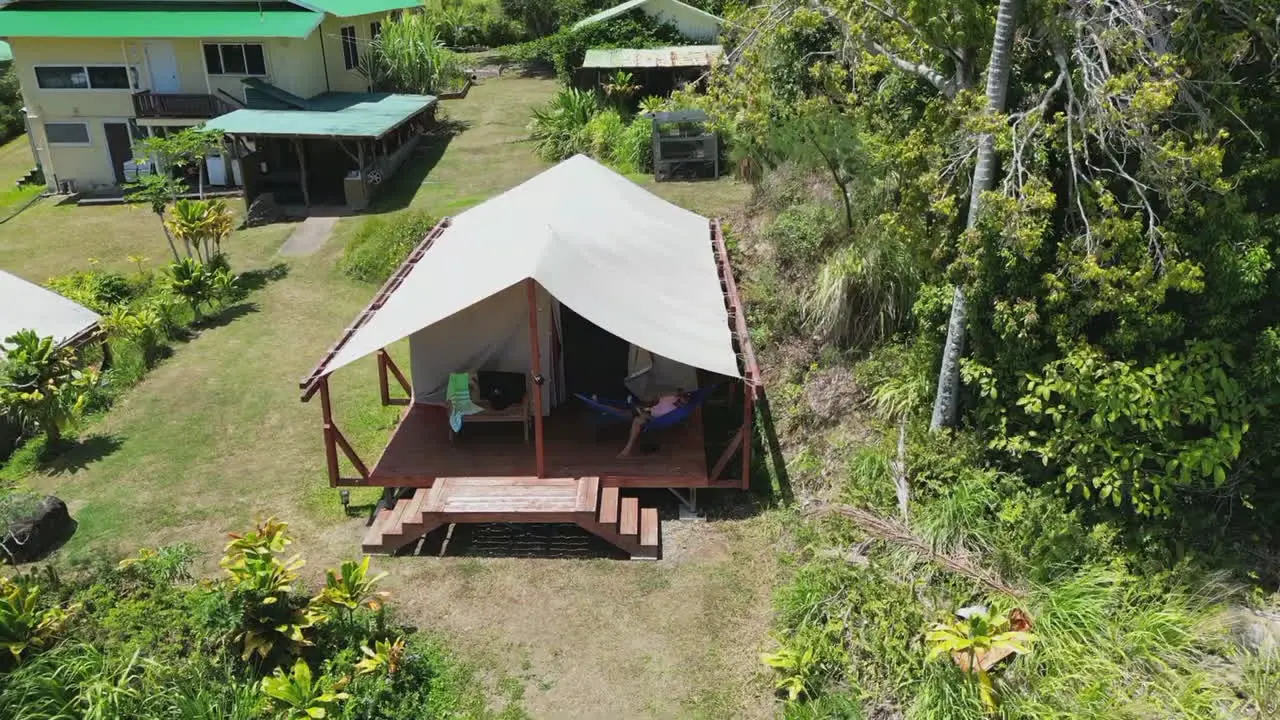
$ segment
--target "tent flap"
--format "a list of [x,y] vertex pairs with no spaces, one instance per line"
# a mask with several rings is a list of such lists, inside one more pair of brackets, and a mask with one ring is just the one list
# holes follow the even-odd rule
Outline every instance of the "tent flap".
[[[640,348],[687,365],[731,377],[740,376],[707,218],[671,204],[583,155],[567,160],[512,189],[458,215],[375,314],[353,334],[321,371],[326,374],[472,307],[531,277],[562,304],[595,324]],[[458,334],[430,333],[433,344],[456,342],[470,344],[475,331]],[[479,347],[440,350],[442,356],[460,358]]]

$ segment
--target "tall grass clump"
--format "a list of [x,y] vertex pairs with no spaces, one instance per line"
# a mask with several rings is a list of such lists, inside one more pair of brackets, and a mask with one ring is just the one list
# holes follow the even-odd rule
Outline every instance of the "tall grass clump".
[[464,74],[461,58],[446,47],[440,36],[434,19],[423,13],[406,13],[398,18],[387,18],[383,21],[380,35],[370,43],[357,68],[373,87],[381,91],[421,94],[436,94],[453,88],[461,84]]
[[339,264],[340,269],[351,278],[365,282],[381,282],[387,279],[437,223],[437,219],[425,213],[413,211],[404,211],[397,213],[371,217],[362,224],[356,234],[347,245]]
[[592,148],[591,122],[601,110],[601,103],[594,93],[573,88],[562,88],[548,103],[534,109],[527,129],[535,145],[535,151],[540,158],[549,161],[559,161],[580,153],[590,152]]
[[911,248],[893,239],[874,235],[854,241],[835,251],[823,264],[814,287],[805,304],[807,321],[816,332],[842,346],[865,347],[890,337],[909,322],[914,300],[922,279],[922,269]]

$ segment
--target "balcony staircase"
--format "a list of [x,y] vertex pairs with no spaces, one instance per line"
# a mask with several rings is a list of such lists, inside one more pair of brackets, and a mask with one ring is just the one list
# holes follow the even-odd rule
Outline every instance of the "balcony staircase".
[[438,478],[430,488],[417,489],[411,496],[399,499],[392,507],[379,511],[364,537],[361,548],[367,554],[392,554],[412,544],[437,528],[454,523],[562,523],[575,524],[603,539],[635,559],[659,559],[661,552],[660,525],[657,507],[641,507],[638,498],[621,496],[618,487],[601,487],[599,477],[559,478],[508,477],[504,478]]

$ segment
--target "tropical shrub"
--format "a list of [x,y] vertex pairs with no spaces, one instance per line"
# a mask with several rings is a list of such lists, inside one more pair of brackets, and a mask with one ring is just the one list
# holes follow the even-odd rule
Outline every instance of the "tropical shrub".
[[592,138],[589,126],[592,120],[601,110],[599,99],[594,93],[573,88],[563,88],[544,105],[534,109],[528,130],[535,145],[535,151],[543,160],[556,161],[590,151]]
[[625,123],[618,111],[610,108],[601,111],[590,118],[585,129],[588,140],[588,154],[607,163],[615,163],[615,151],[620,145],[626,129]]
[[231,212],[223,200],[201,200],[179,199],[169,208],[164,223],[172,237],[182,242],[189,258],[194,257],[199,263],[212,264],[221,253],[221,243],[232,232],[234,220]]
[[365,221],[345,248],[338,267],[351,278],[365,282],[381,282],[387,279],[402,263],[438,222],[437,218],[424,213],[413,211],[404,211],[396,213],[376,216]]
[[819,263],[825,253],[841,235],[841,221],[834,209],[827,205],[816,203],[802,203],[790,207],[781,212],[765,230],[764,236],[770,243],[776,260],[783,269],[811,269]]
[[674,25],[655,20],[637,8],[618,17],[574,30],[571,24],[566,24],[553,34],[516,46],[511,53],[515,59],[544,64],[554,69],[558,77],[564,80],[570,79],[574,71],[581,66],[587,50],[593,48],[645,48],[687,44],[687,40]]
[[[98,559],[71,575],[49,572],[0,579],[0,641],[12,650],[27,638],[19,663],[7,652],[0,659],[0,717],[27,720],[62,718],[181,718],[185,720],[249,720],[326,717],[356,720],[402,720],[406,718],[492,718],[482,683],[440,645],[401,625],[382,627],[367,622],[371,576],[355,562],[333,573],[333,586],[345,586],[344,598],[366,598],[355,610],[358,622],[316,627],[303,658],[280,653],[270,660],[241,661],[242,609],[235,600],[250,587],[271,587],[286,595],[276,572],[251,573],[249,560],[224,579],[192,582],[190,567],[195,552],[189,545],[144,550],[116,565]],[[271,521],[232,539],[230,555],[275,555],[288,548],[283,523]],[[291,580],[291,596],[308,602],[304,589]],[[524,717],[515,705],[500,717]],[[17,601],[8,603],[14,587],[21,591]]]
[[203,319],[203,309],[207,306],[215,306],[222,305],[238,297],[239,291],[236,277],[216,258],[207,264],[189,257],[171,264],[169,268],[170,281],[169,286],[173,294],[185,300],[197,321]]
[[39,650],[50,646],[63,631],[78,607],[74,605],[45,607],[39,602],[40,588],[37,584],[26,582],[16,582],[0,575],[0,647],[7,651],[13,663],[20,662],[28,649]]
[[73,348],[56,346],[52,337],[41,337],[31,330],[22,330],[0,342],[0,353],[6,357],[0,368],[0,413],[16,421],[21,427],[46,434],[48,448],[56,445],[65,430],[78,418],[98,380],[97,371],[81,368],[77,352]]

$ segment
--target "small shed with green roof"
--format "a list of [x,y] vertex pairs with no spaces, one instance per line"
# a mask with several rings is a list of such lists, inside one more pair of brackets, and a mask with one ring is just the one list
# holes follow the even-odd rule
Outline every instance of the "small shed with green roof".
[[250,85],[250,106],[216,117],[205,124],[206,129],[221,131],[229,140],[241,158],[247,203],[268,192],[286,201],[296,192],[304,204],[333,204],[339,200],[353,210],[364,210],[383,184],[397,171],[432,124],[437,100],[434,96],[381,93],[349,93],[329,92],[304,100],[259,80]]

